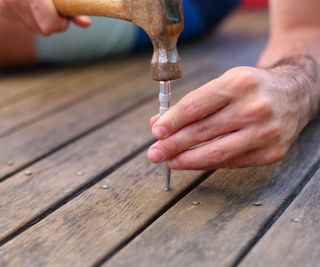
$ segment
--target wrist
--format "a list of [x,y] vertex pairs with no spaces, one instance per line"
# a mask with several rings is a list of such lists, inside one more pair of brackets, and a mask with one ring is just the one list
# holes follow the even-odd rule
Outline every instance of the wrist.
[[315,59],[308,55],[295,55],[297,56],[286,57],[281,59],[269,66],[263,67],[266,69],[274,76],[279,85],[281,96],[285,95],[285,97],[292,105],[296,107],[296,115],[298,119],[297,129],[299,133],[317,114],[320,106],[320,67]]

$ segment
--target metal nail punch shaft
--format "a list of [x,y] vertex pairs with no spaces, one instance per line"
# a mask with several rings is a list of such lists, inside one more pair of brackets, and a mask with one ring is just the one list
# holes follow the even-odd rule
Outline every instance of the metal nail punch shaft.
[[[170,110],[172,102],[171,85],[170,81],[165,82],[161,81],[160,84],[160,92],[159,96],[160,106],[160,116],[164,115],[168,110]],[[171,177],[171,171],[167,164],[167,162],[163,163],[163,170],[165,182],[165,186],[164,190],[166,191],[170,191],[171,189],[170,183]]]

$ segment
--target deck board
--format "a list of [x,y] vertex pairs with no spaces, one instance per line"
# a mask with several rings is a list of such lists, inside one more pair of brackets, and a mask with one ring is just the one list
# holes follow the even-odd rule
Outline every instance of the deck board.
[[[282,255],[289,252],[291,243],[296,251],[288,263],[304,265],[303,256],[308,255],[307,265],[312,266],[320,256],[311,248],[317,246],[320,236],[311,234],[317,230],[318,195],[319,173],[309,180],[320,166],[320,118],[307,128],[285,160],[273,166],[211,172],[173,172],[173,191],[169,193],[164,192],[160,167],[149,163],[146,157],[146,149],[153,141],[147,120],[158,110],[158,84],[151,81],[148,68],[149,53],[116,61],[79,67],[18,74],[0,79],[0,157],[0,266],[177,266],[236,266],[241,261],[243,266],[257,266],[260,257],[262,266],[277,264]],[[184,78],[174,83],[174,99],[178,99],[191,90],[221,74],[231,67],[241,65],[254,65],[266,41],[268,28],[266,12],[239,12],[226,22],[221,29],[204,39],[189,46],[179,48],[184,64]],[[298,223],[292,223],[286,228],[286,223],[289,218],[303,214],[303,219]],[[278,246],[269,256],[263,253],[267,247],[272,247],[274,239]]]
[[[251,168],[240,170],[220,170],[215,173],[174,206],[127,246],[103,266],[108,267],[145,266],[234,266],[252,243],[266,228],[272,221],[274,216],[282,207],[307,176],[320,161],[320,145],[317,141],[320,133],[320,119],[306,131],[305,131],[294,148],[290,153],[285,161],[270,167]],[[199,202],[199,205],[192,205],[193,201]],[[265,266],[283,266],[270,264]],[[258,266],[254,264],[244,266]],[[271,245],[271,241],[267,244]]]
[[[86,266],[92,266],[107,253],[111,253],[142,229],[151,221],[158,217],[161,212],[182,192],[190,187],[201,178],[198,172],[180,172],[174,174],[173,186],[174,191],[168,193],[163,190],[163,184],[161,168],[150,164],[147,160],[144,152],[91,188],[48,217],[7,244],[0,248],[0,265],[5,266],[9,264],[16,266],[83,266],[84,261]],[[109,188],[104,190],[102,186],[107,184]]]
[[278,266],[289,267],[300,266],[311,267],[319,265],[320,255],[320,250],[319,248],[320,240],[320,169],[279,219],[253,249],[249,253],[240,265],[241,266]]
[[0,95],[1,93],[0,102],[0,109],[7,106],[20,101],[24,100],[29,97],[33,97],[33,94],[38,92],[39,88],[43,88],[46,83],[54,81],[58,77],[63,74],[64,71],[60,69],[54,70],[48,70],[40,72],[39,71],[23,72],[18,72],[7,74],[7,76],[0,76]]
[[[49,116],[54,113],[59,111],[76,103],[84,100],[109,88],[111,84],[119,84],[125,81],[122,76],[129,76],[138,75],[142,67],[147,64],[141,60],[137,60],[137,62],[129,62],[123,68],[120,73],[119,67],[108,64],[104,66],[96,66],[89,68],[77,68],[74,70],[67,71],[59,76],[35,84],[33,80],[30,81],[31,85],[26,81],[26,87],[34,85],[31,94],[32,97],[25,97],[5,107],[0,108],[0,138],[7,135],[36,121]],[[6,91],[13,91],[22,86],[17,81],[9,86],[1,85],[1,90]]]
[[[144,104],[118,119],[93,132],[74,143],[29,167],[28,170],[32,170],[33,174],[31,177],[26,176],[24,170],[6,180],[0,183],[0,213],[6,214],[6,219],[0,222],[0,240],[4,238],[12,232],[26,223],[54,204],[54,203],[70,194],[82,185],[105,171],[111,168],[131,153],[151,142],[152,140],[148,121],[151,114],[157,113],[158,100],[153,98],[153,101]],[[214,67],[211,69],[206,68],[211,71],[201,73],[201,68],[198,72],[197,79],[190,80],[186,79],[177,86],[175,92],[176,97],[180,97],[188,91],[198,85],[210,80],[212,73],[217,72]],[[86,174],[78,177],[77,172],[82,170]],[[119,94],[119,90],[115,93]],[[98,106],[94,106],[95,110]],[[103,104],[103,99],[100,98]]]

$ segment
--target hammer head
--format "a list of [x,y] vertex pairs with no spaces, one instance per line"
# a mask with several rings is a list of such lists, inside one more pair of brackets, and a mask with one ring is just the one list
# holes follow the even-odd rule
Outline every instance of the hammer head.
[[131,0],[131,6],[132,22],[144,29],[152,41],[154,49],[154,54],[151,63],[152,78],[157,81],[167,81],[180,78],[182,74],[181,60],[176,49],[178,39],[184,28],[184,22],[182,4],[182,0]]

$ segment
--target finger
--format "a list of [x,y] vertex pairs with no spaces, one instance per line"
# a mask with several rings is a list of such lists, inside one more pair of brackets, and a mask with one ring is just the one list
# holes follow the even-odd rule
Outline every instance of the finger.
[[6,3],[20,20],[25,26],[29,31],[35,34],[39,32],[40,32],[40,30],[34,18],[31,10],[30,7],[26,1],[14,1],[10,0],[12,1],[6,1]]
[[148,152],[149,161],[156,163],[171,159],[186,150],[192,147],[216,138],[220,136],[225,135],[238,130],[246,126],[249,120],[249,117],[242,119],[238,108],[238,104],[232,104],[227,107],[214,114],[187,126],[165,139],[160,140],[151,147]]
[[55,7],[53,1],[48,0],[44,1],[32,0],[27,1],[29,2],[33,16],[39,28],[41,33],[44,35],[48,35],[55,32],[60,32],[65,31],[68,27],[68,19],[59,15],[58,12]]
[[159,120],[160,116],[160,114],[158,114],[154,116],[150,119],[150,122],[151,128],[154,124],[155,123]]
[[176,132],[183,127],[193,122],[203,118],[208,115],[214,113],[223,107],[227,105],[230,101],[231,98],[217,90],[226,86],[227,80],[222,78],[218,79],[210,82],[196,90],[190,93],[180,100],[177,104],[173,106],[171,110],[164,114],[154,125],[152,129],[153,135],[158,139],[163,139]]
[[173,159],[168,162],[170,168],[175,169],[195,170],[208,169],[213,169],[220,166],[224,163],[244,153],[253,149],[261,147],[265,145],[270,142],[256,137],[255,134],[255,129],[251,128],[248,128],[232,133],[205,145],[182,153]]
[[261,125],[259,131],[262,139],[267,138],[267,139],[274,138],[276,134],[280,134],[277,128],[273,129],[272,125],[260,123],[260,121],[267,120],[270,116],[270,111],[266,106],[265,99],[247,98],[245,100],[232,103],[216,113],[196,122],[190,124],[180,130],[167,138],[159,141],[151,147],[148,154],[150,161],[157,163],[161,163],[156,160],[167,160],[176,156],[180,153],[194,146],[241,129],[250,125],[259,124]]
[[72,20],[75,24],[81,27],[86,28],[90,26],[92,22],[91,21],[90,17],[86,16],[75,16],[77,17],[73,17]]
[[[289,149],[287,148],[283,148],[279,146],[273,146],[265,148],[253,150],[239,156],[238,156],[230,161],[227,165],[238,168],[243,168],[247,167],[260,166],[266,165],[273,164],[283,159],[287,153]],[[227,166],[223,163],[221,167]]]

